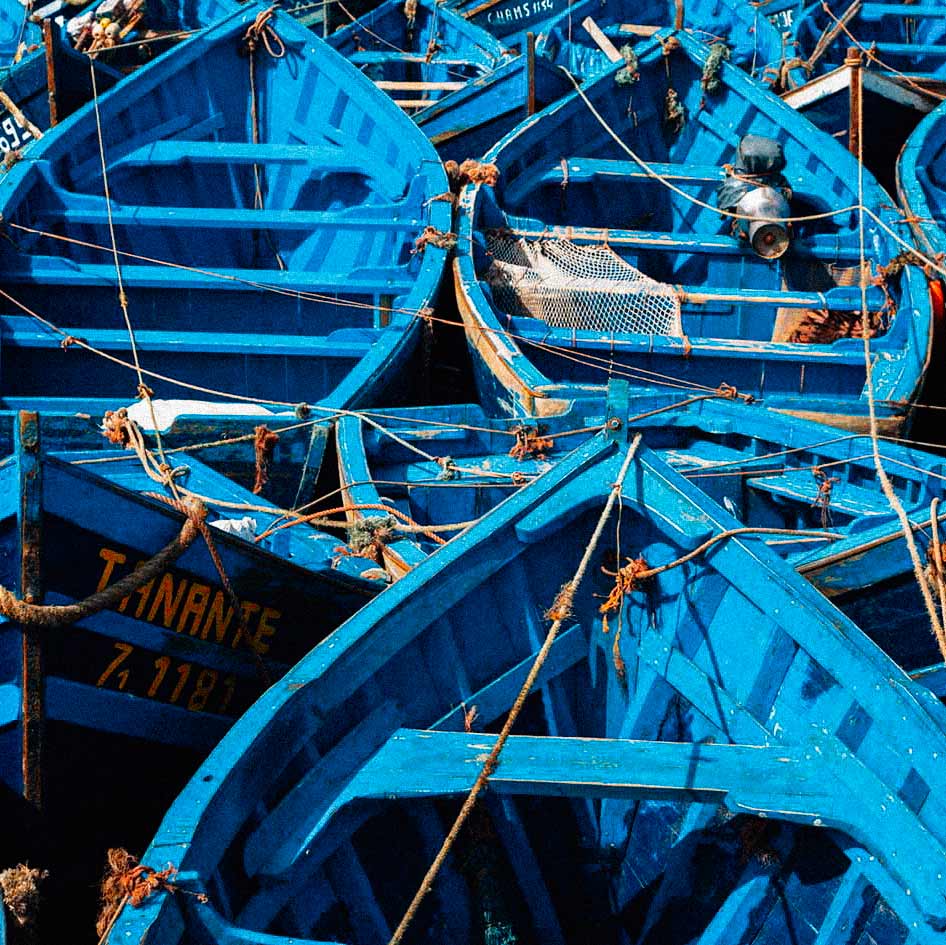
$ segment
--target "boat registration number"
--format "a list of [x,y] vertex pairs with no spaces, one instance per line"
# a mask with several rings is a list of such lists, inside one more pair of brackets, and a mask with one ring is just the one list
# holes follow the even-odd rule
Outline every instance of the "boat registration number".
[[784,10],[778,11],[770,15],[768,19],[776,29],[784,31],[792,28],[794,21],[794,8],[789,8]]
[[18,148],[33,138],[30,131],[19,123],[12,114],[6,113],[0,120],[0,152],[6,154]]

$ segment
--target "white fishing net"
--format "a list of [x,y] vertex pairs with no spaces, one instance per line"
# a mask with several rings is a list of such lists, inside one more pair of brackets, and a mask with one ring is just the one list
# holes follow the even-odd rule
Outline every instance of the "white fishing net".
[[680,301],[672,286],[654,280],[626,262],[607,246],[578,245],[568,240],[544,239],[531,242],[501,232],[488,234],[488,249],[493,258],[486,277],[498,306],[511,315],[536,317],[555,327],[614,333],[632,333],[682,336]]

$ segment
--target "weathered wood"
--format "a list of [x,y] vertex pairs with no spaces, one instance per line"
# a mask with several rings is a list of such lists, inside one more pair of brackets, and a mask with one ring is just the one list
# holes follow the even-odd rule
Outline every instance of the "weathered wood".
[[590,15],[582,21],[581,25],[610,62],[615,63],[622,61],[622,55]]
[[[16,446],[19,489],[18,527],[20,564],[19,587],[21,598],[29,604],[42,604],[43,590],[41,554],[43,534],[43,487],[41,446],[38,414],[22,410],[17,414],[16,433]],[[21,753],[23,797],[38,810],[42,810],[44,802],[44,743],[46,720],[45,631],[39,627],[21,626],[22,749]]]
[[388,91],[454,91],[465,87],[466,83],[454,81],[410,81],[376,80],[375,84],[377,88]]

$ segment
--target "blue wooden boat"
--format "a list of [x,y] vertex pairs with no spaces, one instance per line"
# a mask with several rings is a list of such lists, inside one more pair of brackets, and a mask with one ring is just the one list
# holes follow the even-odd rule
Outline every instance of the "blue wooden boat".
[[686,28],[694,37],[711,45],[721,43],[726,46],[725,56],[761,82],[777,86],[785,79],[779,72],[785,56],[783,36],[757,9],[741,0],[697,0],[679,7],[673,0],[650,0],[649,4],[625,0],[604,5],[596,0],[581,0],[567,6],[541,25],[540,53],[577,75],[589,78],[609,69],[615,54],[604,51],[582,24],[590,16],[616,50],[652,35],[657,27]]
[[819,1],[799,5],[791,26],[799,55],[806,60],[814,59],[808,70],[822,72],[843,66],[849,48],[855,45],[851,38],[866,52],[871,69],[921,80],[931,78],[946,79],[946,11],[940,3],[893,0],[869,0],[856,4],[834,0],[826,5]]
[[[486,768],[487,784],[402,941],[691,942],[723,935],[726,942],[939,942],[944,924],[943,709],[757,538],[741,536],[699,548],[738,523],[648,450],[596,436],[425,562],[361,611],[249,710],[198,772],[170,811],[144,860],[174,885],[122,910],[106,939],[111,943],[386,943],[392,938],[460,806]],[[660,566],[688,559],[630,590],[610,612],[615,555]],[[499,755],[496,734],[514,705],[516,722]]]
[[[930,256],[938,260],[946,250],[946,234],[943,229],[946,216],[946,105],[941,105],[920,123],[903,148],[897,166],[897,190],[900,203],[905,210],[920,247]],[[940,314],[942,314],[942,279],[935,284],[939,286]]]
[[447,5],[436,0],[418,0],[407,7],[399,0],[384,0],[378,7],[332,34],[327,40],[406,110],[437,147],[442,157],[459,162],[482,154],[526,115],[529,107],[540,108],[566,93],[571,84],[545,59],[528,60],[483,29],[467,21]]
[[[289,528],[272,528],[292,519],[283,509],[201,461],[193,451],[167,453],[170,473],[160,475],[153,450],[146,461],[132,449],[45,452],[36,414],[19,415],[17,449],[0,467],[5,505],[0,584],[9,592],[0,602],[6,627],[1,639],[7,671],[2,697],[0,778],[17,789],[33,775],[29,758],[21,766],[22,727],[45,722],[50,729],[86,728],[140,740],[206,751],[255,695],[385,584],[371,579],[372,565],[363,558],[339,556],[338,539],[303,522]],[[147,578],[137,576],[138,588],[116,598],[111,588],[158,554],[181,530],[188,515],[200,528],[188,530],[189,541]],[[45,652],[45,673],[34,679],[35,667],[19,665],[22,634],[46,625],[68,627],[45,640],[29,635]],[[22,613],[15,600],[31,596],[54,608],[83,601],[103,591],[110,595],[84,612]],[[40,713],[25,719],[21,714],[22,690],[31,686],[42,689]],[[232,444],[229,457],[242,448],[244,473],[254,469],[254,443]]]
[[939,4],[887,2],[829,3],[807,3],[796,2],[787,31],[786,58],[782,68],[787,78],[784,100],[804,114],[807,119],[848,147],[854,154],[862,153],[866,165],[889,192],[896,187],[893,170],[903,144],[922,119],[942,100],[946,77],[946,54],[941,43],[946,31],[946,10]]
[[[292,664],[386,585],[382,575],[365,558],[344,555],[344,542],[304,521],[285,527],[293,518],[267,496],[287,489],[279,479],[307,447],[310,432],[296,422],[271,425],[278,436],[261,468],[257,437],[220,437],[237,419],[227,418],[208,435],[206,417],[181,418],[163,439],[169,475],[160,472],[161,455],[145,443],[136,451],[110,444],[90,420],[23,413],[17,418],[15,451],[0,463],[0,586],[0,668],[0,800],[18,793],[25,801],[11,816],[26,827],[3,844],[3,867],[29,861],[51,872],[43,891],[58,908],[41,910],[43,936],[64,941],[92,919],[92,891],[108,846],[145,843],[170,801],[206,753],[245,708]],[[110,430],[131,437],[136,430],[125,423]],[[3,441],[8,439],[8,416],[3,416]],[[23,608],[17,601],[31,600],[40,606]]]
[[[765,540],[857,624],[905,670],[946,698],[946,665],[933,636],[900,526],[878,482],[869,436],[849,433],[717,397],[693,402],[666,393],[622,403],[614,388],[610,404],[578,402],[566,415],[533,420],[491,418],[474,405],[402,409],[374,418],[344,417],[337,422],[339,476],[353,523],[375,539],[361,552],[400,579],[448,539],[560,461],[583,440],[616,419],[637,433],[663,460],[746,525],[785,530]],[[902,444],[881,443],[882,462],[916,530],[920,553],[931,559],[931,517],[943,518],[931,505],[944,497],[946,466],[942,457]],[[386,511],[431,531],[395,531]],[[832,535],[831,540],[810,534],[819,529]]]
[[15,1],[0,5],[0,60],[6,69],[17,60],[32,46],[39,46],[42,41],[42,35],[38,25],[31,21],[28,7]]
[[[202,29],[235,8],[228,0],[153,0],[146,5],[135,0],[99,0],[76,3],[54,0],[48,3],[23,5],[17,0],[5,0],[0,8],[0,90],[10,101],[0,106],[0,153],[24,150],[45,129],[65,119],[94,96],[112,87],[127,74],[172,47],[187,33]],[[90,73],[93,68],[96,74],[94,85]]]
[[[125,403],[142,383],[157,397],[311,405],[317,413],[400,398],[413,382],[409,368],[421,335],[419,314],[433,304],[445,259],[451,207],[430,198],[447,190],[446,177],[433,149],[407,118],[352,67],[289,17],[267,22],[256,54],[248,57],[245,37],[263,8],[249,6],[179,45],[172,55],[153,62],[49,133],[0,181],[0,208],[6,240],[0,254],[0,278],[4,286],[0,393],[9,405],[39,397],[45,410],[56,397],[86,403],[88,413]],[[108,199],[98,138],[99,122],[104,142]]]
[[[865,428],[868,411],[860,314],[858,213],[857,169],[853,157],[728,63],[719,65],[717,94],[705,92],[702,75],[710,49],[678,32],[668,60],[663,48],[672,34],[660,34],[637,50],[637,81],[626,87],[616,83],[622,65],[523,123],[484,157],[500,168],[497,187],[471,185],[462,193],[456,283],[482,404],[501,414],[552,415],[577,395],[602,390],[610,376],[626,379],[641,389],[715,390],[724,383],[776,409],[854,429]],[[868,287],[876,404],[881,427],[890,433],[903,425],[924,376],[932,338],[929,291],[923,273],[908,266],[899,276]],[[866,217],[866,260],[875,278],[901,251],[884,228],[899,221],[882,189],[865,173],[863,201],[874,216]],[[745,185],[747,164],[763,174],[750,180],[792,191],[788,204],[771,188]],[[716,207],[740,203],[738,232]],[[751,205],[766,194],[776,202],[762,213]],[[789,228],[769,221],[801,217]]]

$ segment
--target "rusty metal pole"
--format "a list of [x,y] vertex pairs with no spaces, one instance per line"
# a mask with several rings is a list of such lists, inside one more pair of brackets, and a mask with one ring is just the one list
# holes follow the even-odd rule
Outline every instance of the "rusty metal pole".
[[863,100],[862,95],[862,57],[861,50],[856,47],[849,47],[844,62],[849,71],[849,113],[848,150],[857,157],[861,152],[861,128]]
[[[42,537],[42,470],[38,413],[20,410],[17,417],[15,442],[19,485],[18,530],[20,562],[20,597],[28,603],[42,603],[41,547]],[[22,756],[23,796],[37,811],[43,807],[43,747],[45,723],[45,665],[42,629],[21,625],[22,655],[21,679],[22,689]]]
[[45,54],[46,73],[48,94],[48,103],[50,119],[50,126],[56,126],[58,119],[56,69],[56,58],[58,37],[56,32],[56,28],[51,18],[47,18],[42,21],[42,32]]
[[526,38],[527,89],[527,115],[532,116],[536,111],[535,78],[535,34],[527,31]]

